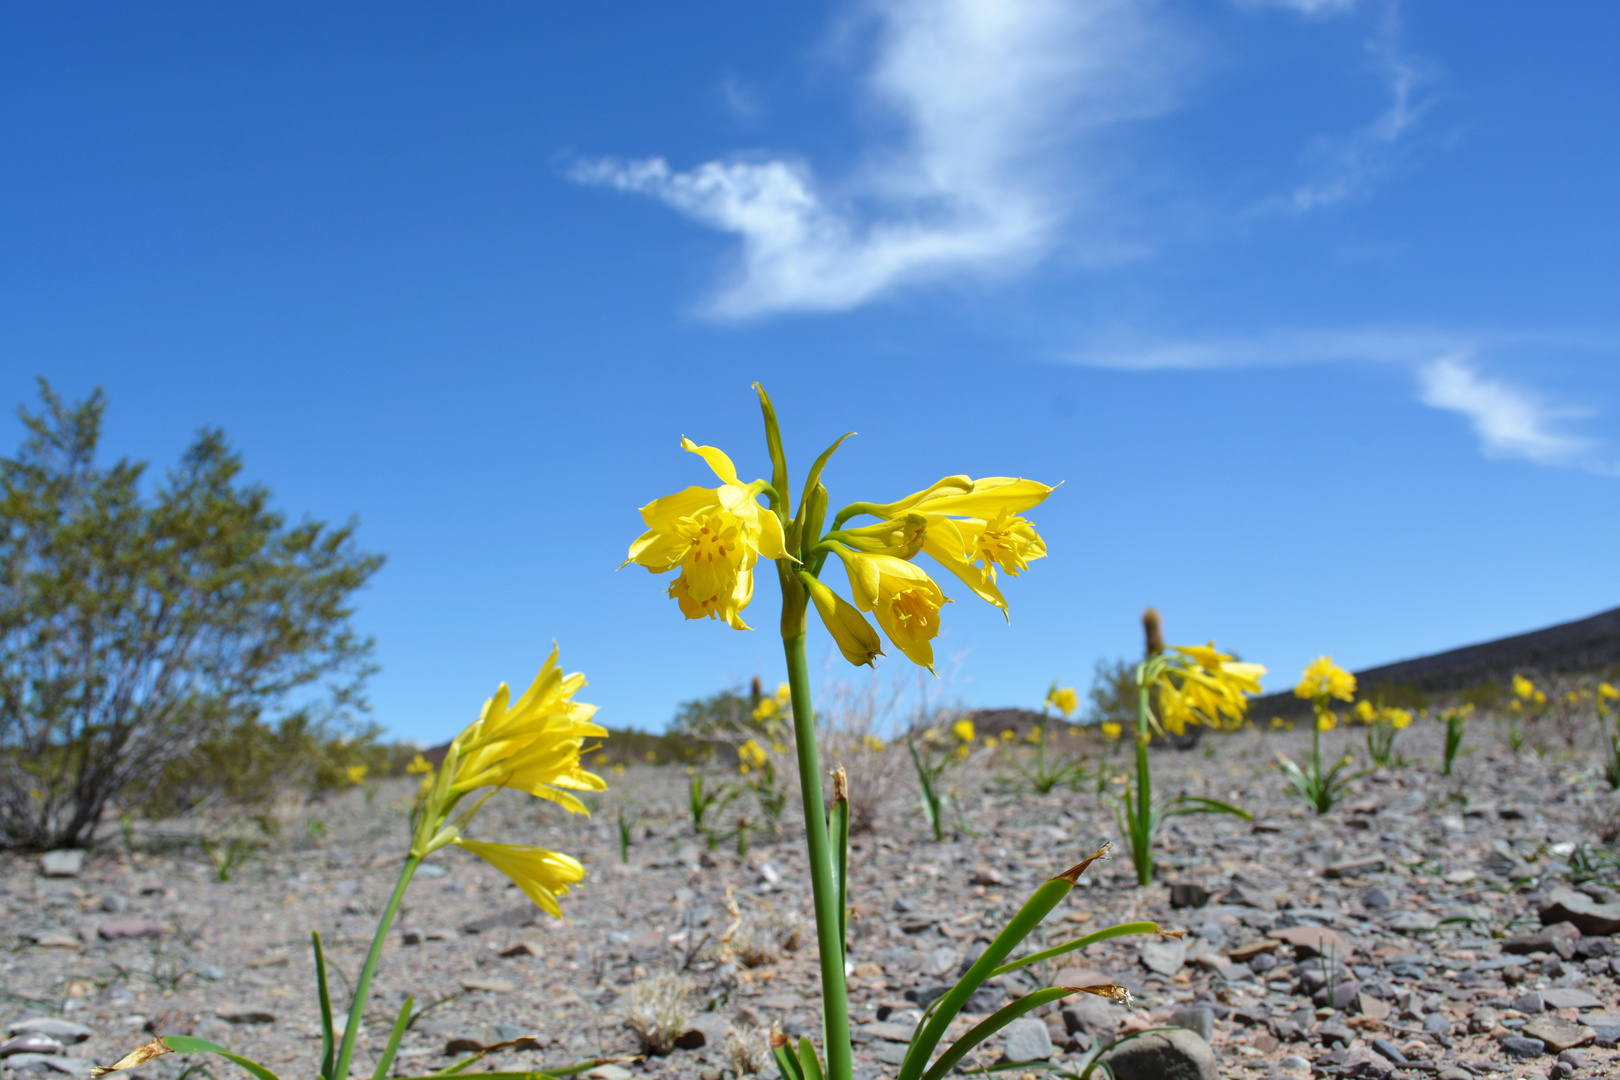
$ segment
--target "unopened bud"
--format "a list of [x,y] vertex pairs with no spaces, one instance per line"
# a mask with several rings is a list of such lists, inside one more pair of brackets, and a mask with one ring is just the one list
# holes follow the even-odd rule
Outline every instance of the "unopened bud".
[[1142,622],[1144,630],[1146,654],[1150,658],[1163,652],[1165,647],[1161,625],[1161,617],[1155,608],[1149,607],[1142,613]]

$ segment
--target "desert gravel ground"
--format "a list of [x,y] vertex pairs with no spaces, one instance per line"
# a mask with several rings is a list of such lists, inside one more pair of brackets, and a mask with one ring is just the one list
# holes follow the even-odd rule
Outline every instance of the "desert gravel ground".
[[[1095,1042],[1170,1021],[1204,1027],[1222,1076],[1619,1076],[1615,865],[1599,836],[1616,821],[1616,804],[1585,752],[1509,753],[1478,723],[1456,777],[1440,777],[1435,727],[1403,732],[1399,748],[1416,763],[1365,775],[1333,814],[1319,818],[1285,795],[1271,760],[1279,748],[1299,757],[1310,743],[1305,731],[1211,735],[1195,750],[1154,752],[1157,787],[1231,799],[1254,811],[1254,823],[1224,816],[1175,818],[1160,846],[1162,884],[1139,890],[1125,855],[1095,866],[1040,931],[1049,944],[1113,922],[1145,918],[1190,932],[1183,941],[1125,938],[1071,956],[1067,970],[1035,971],[1052,983],[1117,980],[1133,990],[1134,1004],[1055,1008],[1043,1015],[1055,1065],[1074,1064]],[[641,766],[613,776],[590,821],[509,792],[489,804],[472,831],[476,837],[541,844],[581,856],[589,872],[556,921],[540,914],[496,871],[457,849],[438,853],[413,884],[373,989],[354,1071],[368,1075],[405,994],[430,1009],[408,1031],[393,1074],[412,1077],[443,1068],[477,1047],[526,1038],[479,1061],[471,1071],[537,1069],[592,1058],[623,1058],[597,1075],[722,1078],[747,1068],[740,1046],[762,1059],[763,1029],[817,1032],[815,951],[805,862],[792,801],[780,835],[753,834],[745,856],[728,836],[712,851],[689,827],[685,768]],[[104,831],[76,876],[45,876],[38,856],[0,856],[7,953],[0,960],[0,1029],[40,1016],[84,1026],[60,1031],[61,1052],[4,1059],[7,1074],[108,1064],[158,1031],[210,1037],[290,1078],[315,1075],[320,1045],[309,932],[319,930],[342,981],[357,971],[405,848],[412,785],[397,780],[316,804],[282,807],[278,832],[220,883],[199,842],[244,827],[226,814]],[[871,829],[855,835],[851,995],[859,1071],[868,1078],[892,1076],[922,998],[947,983],[1039,882],[1116,838],[1110,800],[1091,779],[1082,790],[1034,794],[1018,781],[1012,750],[985,751],[949,779],[962,804],[961,826],[940,844],[924,828],[900,747],[890,746],[855,774],[854,801],[882,805]],[[648,1057],[624,1020],[635,983],[676,970],[688,984],[686,1048]],[[218,1058],[165,1057],[139,1070],[149,1080],[174,1080],[199,1063],[214,1077],[244,1075]],[[1048,983],[1008,975],[978,1001],[985,1008]],[[627,861],[619,860],[619,813],[633,835]],[[972,1063],[1000,1059],[1005,1041],[994,1038]]]

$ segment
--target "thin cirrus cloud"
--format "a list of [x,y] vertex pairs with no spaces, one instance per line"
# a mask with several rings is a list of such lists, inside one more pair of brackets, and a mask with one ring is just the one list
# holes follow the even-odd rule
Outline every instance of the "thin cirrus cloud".
[[847,311],[907,285],[953,275],[1004,275],[1025,269],[1050,250],[1086,195],[1074,171],[1060,168],[1064,152],[1078,137],[1121,121],[1153,115],[1171,106],[1177,70],[1186,67],[1174,37],[1154,22],[1147,6],[1115,0],[869,0],[856,24],[875,44],[860,90],[865,103],[895,123],[896,141],[871,147],[851,177],[828,183],[803,161],[784,156],[710,161],[682,171],[660,157],[587,161],[572,170],[576,180],[657,198],[688,217],[741,240],[735,267],[704,307],[711,317],[736,320],[790,311]]
[[1477,358],[1482,352],[1531,347],[1611,348],[1613,343],[1556,339],[1541,335],[1500,333],[1468,334],[1434,330],[1371,328],[1316,331],[1279,331],[1258,336],[1200,340],[1103,342],[1071,352],[1065,359],[1086,366],[1134,371],[1205,370],[1240,367],[1365,362],[1395,365],[1410,370],[1420,403],[1466,417],[1486,457],[1525,460],[1540,465],[1573,468],[1605,475],[1620,475],[1620,469],[1603,443],[1570,430],[1570,422],[1588,415],[1585,410],[1559,406],[1531,388],[1483,373]]

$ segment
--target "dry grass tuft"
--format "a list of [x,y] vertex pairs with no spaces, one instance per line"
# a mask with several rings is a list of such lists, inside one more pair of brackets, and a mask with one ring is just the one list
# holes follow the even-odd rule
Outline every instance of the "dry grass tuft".
[[688,998],[689,989],[686,979],[676,972],[664,972],[634,983],[629,992],[630,1003],[624,1023],[638,1035],[643,1053],[660,1056],[668,1054],[674,1047],[675,1040],[688,1026],[691,1013]]
[[769,1047],[767,1030],[760,1028],[744,1026],[728,1032],[724,1045],[724,1050],[737,1074],[749,1075],[762,1073],[773,1058]]

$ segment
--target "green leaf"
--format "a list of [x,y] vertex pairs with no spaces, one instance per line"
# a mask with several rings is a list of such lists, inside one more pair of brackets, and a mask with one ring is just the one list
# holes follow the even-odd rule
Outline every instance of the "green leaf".
[[1253,816],[1251,812],[1227,803],[1208,798],[1182,795],[1172,800],[1172,807],[1165,811],[1166,815],[1174,815],[1198,813],[1223,813],[1235,815],[1246,821],[1252,820]]
[[1079,876],[1091,863],[1104,856],[1108,849],[1106,844],[1097,853],[1061,874],[1042,883],[952,989],[942,996],[937,1011],[929,1021],[919,1023],[896,1080],[918,1080],[934,1050],[951,1022],[972,993],[1006,957],[1055,907],[1072,889]]
[[804,1080],[803,1071],[797,1058],[793,1053],[789,1044],[785,1042],[780,1045],[773,1045],[773,1053],[783,1080]]
[[407,996],[398,1015],[389,1039],[374,1071],[373,1080],[385,1080],[390,1069],[403,1035],[411,1020],[411,1013],[415,998]]
[[260,1080],[279,1080],[276,1074],[263,1065],[229,1051],[224,1047],[209,1040],[188,1036],[163,1036],[164,1045],[173,1051],[179,1053],[212,1053],[224,1057],[245,1069]]
[[1063,955],[1099,942],[1119,937],[1160,932],[1159,923],[1151,921],[1139,921],[1120,924],[1100,929],[1082,937],[1070,941],[1004,964],[993,970],[988,977],[995,977],[1027,966]]
[[1014,1020],[1045,1004],[1071,995],[1073,991],[1064,987],[1051,987],[1030,994],[1002,1008],[971,1028],[952,1044],[923,1076],[923,1080],[941,1080],[968,1052]]
[[330,1080],[336,1048],[335,1033],[323,947],[318,932],[312,932],[312,944],[315,962],[322,1031],[322,1063],[319,1075],[325,1080]]
[[798,1049],[798,1061],[805,1080],[823,1080],[823,1071],[815,1048],[808,1037],[801,1037]]

